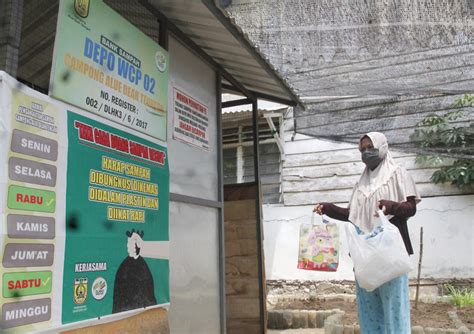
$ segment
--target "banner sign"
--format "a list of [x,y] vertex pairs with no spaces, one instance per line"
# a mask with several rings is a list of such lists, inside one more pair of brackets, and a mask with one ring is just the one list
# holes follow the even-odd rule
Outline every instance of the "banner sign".
[[167,106],[169,58],[167,51],[100,0],[91,1],[83,0],[61,0],[59,10],[50,87],[50,95],[56,98],[107,118],[113,121],[162,140],[166,142],[167,116]]
[[209,128],[208,107],[194,99],[190,96],[176,88],[173,88],[173,106],[174,110],[173,117],[173,138],[180,141],[207,151],[209,151]]
[[22,85],[0,71],[0,118],[5,126],[0,132],[5,144],[0,146],[0,163],[7,168],[0,170],[0,246],[3,254],[0,269],[2,280],[0,332],[25,333],[43,329],[55,329],[70,323],[106,317],[120,317],[120,312],[169,304],[169,244],[168,225],[169,203],[169,177],[167,149],[155,140],[87,113],[38,93]]

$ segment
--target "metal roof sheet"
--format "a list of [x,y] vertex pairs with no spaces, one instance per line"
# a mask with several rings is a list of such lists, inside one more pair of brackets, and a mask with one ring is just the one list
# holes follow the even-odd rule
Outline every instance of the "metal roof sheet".
[[258,49],[227,14],[213,0],[151,0],[146,1],[163,14],[198,46],[211,57],[247,89],[254,92],[299,103],[300,102],[297,96],[277,71],[259,51]]

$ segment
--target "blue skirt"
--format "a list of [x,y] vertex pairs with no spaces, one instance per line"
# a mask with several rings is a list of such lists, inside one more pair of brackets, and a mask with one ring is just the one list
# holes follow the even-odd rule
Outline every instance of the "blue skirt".
[[403,275],[388,282],[371,292],[369,292],[359,287],[356,280],[357,302],[360,328],[362,334],[411,334],[410,317],[410,303],[409,298],[408,275]]

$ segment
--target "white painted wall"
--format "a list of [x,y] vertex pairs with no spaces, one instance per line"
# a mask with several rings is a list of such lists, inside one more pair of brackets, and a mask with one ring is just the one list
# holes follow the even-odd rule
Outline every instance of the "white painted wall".
[[[299,234],[300,225],[305,222],[310,222],[313,204],[320,201],[336,203],[345,207],[350,196],[352,187],[359,177],[364,168],[356,145],[325,141],[297,134],[293,139],[291,114],[284,124],[285,130],[285,160],[282,173],[284,197],[284,205],[267,205],[263,206],[265,263],[267,279],[353,280],[352,264],[349,257],[342,222],[340,222],[341,247],[340,252],[340,264],[337,272],[320,272],[297,269]],[[413,154],[402,152],[392,152],[398,162],[406,168],[415,180],[423,200],[418,206],[418,213],[408,221],[411,238],[415,254],[411,258],[417,268],[419,249],[419,227],[424,226],[424,251],[422,269],[422,278],[474,278],[474,195],[450,185],[433,185],[429,180],[433,169],[415,164]],[[416,271],[412,271],[411,276],[416,277]]]
[[[415,269],[418,263],[420,226],[424,228],[424,250],[422,266],[422,278],[472,278],[474,274],[474,248],[473,244],[474,232],[474,195],[457,196],[426,198],[419,204],[417,214],[408,221],[410,234],[415,254],[411,256]],[[301,223],[310,222],[313,206],[301,206],[265,205],[263,209],[264,223],[264,240],[265,264],[267,279],[333,280],[353,280],[352,262],[348,256],[348,251],[342,222],[332,220],[339,224],[341,245],[340,252],[340,263],[337,272],[322,272],[297,269],[299,230]],[[416,269],[409,275],[416,278]]]

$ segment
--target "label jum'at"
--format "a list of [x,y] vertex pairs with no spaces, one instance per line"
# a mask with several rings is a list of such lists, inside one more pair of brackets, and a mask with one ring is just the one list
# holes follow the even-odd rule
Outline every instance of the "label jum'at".
[[21,243],[10,243],[6,245],[3,257],[3,266],[7,268],[22,267],[35,267],[50,266],[53,264],[54,252],[54,244],[43,244]]

